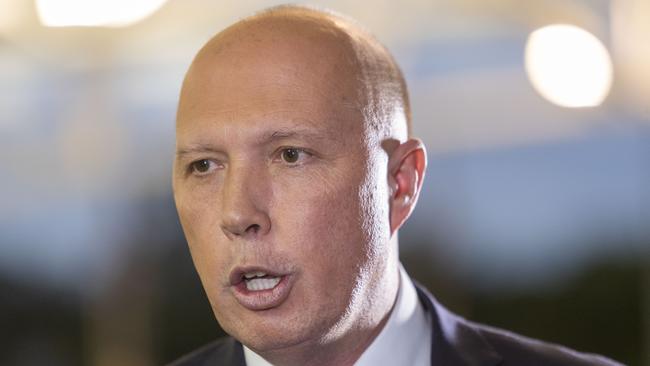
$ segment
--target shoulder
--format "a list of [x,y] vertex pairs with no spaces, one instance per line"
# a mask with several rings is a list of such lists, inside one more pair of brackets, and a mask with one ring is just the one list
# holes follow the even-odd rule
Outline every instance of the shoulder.
[[500,366],[519,365],[524,364],[532,366],[539,365],[549,366],[560,365],[566,365],[585,366],[589,365],[602,366],[620,366],[621,364],[605,357],[599,355],[579,352],[562,346],[526,337],[518,334],[493,327],[472,323],[468,323],[474,326],[482,337],[502,356],[503,360]]
[[432,330],[432,364],[459,365],[471,365],[475,364],[501,366],[527,365],[532,366],[585,366],[589,365],[600,366],[620,366],[621,364],[602,356],[578,352],[562,346],[530,338],[511,332],[497,328],[469,321],[451,312],[437,302],[433,296],[422,286],[416,285],[421,303],[427,311],[430,318]]
[[231,337],[224,337],[195,350],[188,354],[168,364],[167,366],[192,366],[215,365],[222,365],[243,366],[245,365],[243,353],[243,349],[240,343]]

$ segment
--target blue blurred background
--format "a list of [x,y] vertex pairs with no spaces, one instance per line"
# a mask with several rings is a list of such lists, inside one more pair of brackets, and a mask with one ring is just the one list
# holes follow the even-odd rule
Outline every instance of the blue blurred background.
[[[333,1],[308,2],[348,14],[368,27],[393,51],[405,74],[411,94],[415,131],[428,147],[429,167],[418,207],[400,235],[401,255],[408,271],[433,291],[442,302],[466,317],[586,351],[601,353],[632,365],[650,365],[650,3],[646,0],[539,0]],[[0,365],[161,365],[221,334],[192,266],[173,205],[170,182],[176,104],[182,77],[197,49],[217,31],[251,13],[280,1],[164,0],[143,19],[118,27],[53,27],[44,25],[44,1],[0,0],[0,345]],[[531,31],[554,23],[574,24],[597,36],[611,55],[614,79],[605,101],[589,108],[569,108],[555,105],[535,90],[528,77],[523,54]]]

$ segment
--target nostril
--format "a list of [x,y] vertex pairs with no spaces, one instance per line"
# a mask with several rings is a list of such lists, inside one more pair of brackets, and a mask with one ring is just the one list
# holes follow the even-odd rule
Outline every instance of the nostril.
[[260,225],[258,224],[251,224],[246,230],[246,232],[258,233],[260,229]]

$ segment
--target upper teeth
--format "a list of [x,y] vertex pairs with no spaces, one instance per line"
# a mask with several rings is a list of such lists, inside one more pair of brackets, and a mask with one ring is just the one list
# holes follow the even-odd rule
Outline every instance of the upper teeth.
[[247,279],[249,279],[257,277],[263,277],[267,275],[266,273],[259,271],[255,272],[251,272],[244,274],[244,277]]
[[281,279],[278,277],[272,277],[270,278],[256,278],[245,281],[246,288],[250,291],[256,291],[269,290],[274,288],[279,283]]

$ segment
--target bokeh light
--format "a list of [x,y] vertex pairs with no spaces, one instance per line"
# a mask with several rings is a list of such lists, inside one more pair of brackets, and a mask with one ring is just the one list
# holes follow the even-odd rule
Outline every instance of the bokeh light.
[[165,4],[166,0],[141,0],[137,1],[121,0],[37,0],[36,5],[38,16],[43,25],[54,27],[79,26],[121,27],[133,24],[149,16]]
[[550,25],[539,29],[530,34],[525,51],[525,65],[528,76],[534,88],[546,99],[555,104],[566,107],[593,107],[601,104],[608,94],[611,87],[613,77],[612,64],[608,51],[600,41],[592,34],[578,27],[570,25]]

